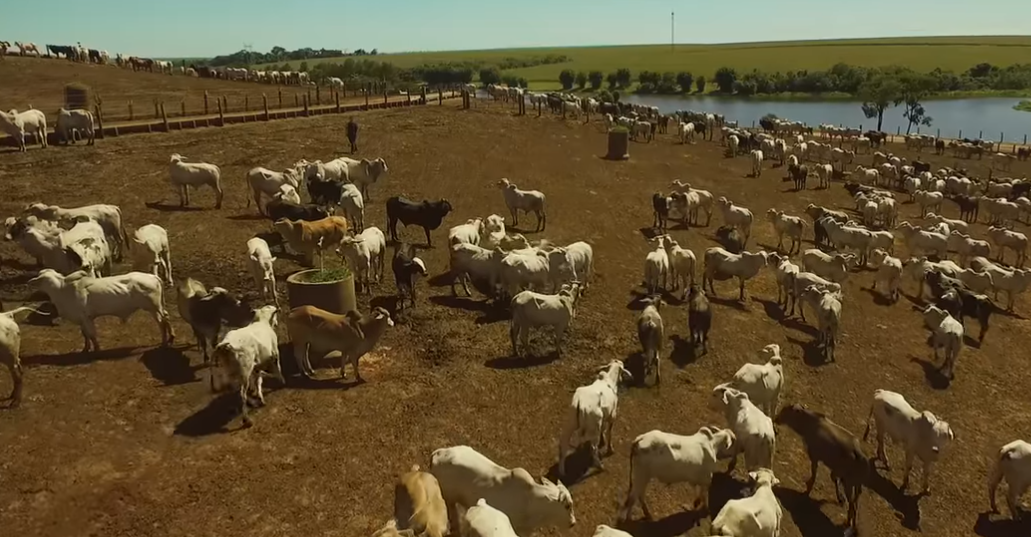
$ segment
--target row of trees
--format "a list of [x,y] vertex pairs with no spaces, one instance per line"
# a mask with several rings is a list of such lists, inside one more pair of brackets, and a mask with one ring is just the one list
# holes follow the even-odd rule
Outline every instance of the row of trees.
[[300,60],[349,56],[356,56],[375,55],[379,52],[375,48],[368,52],[364,49],[358,49],[349,54],[337,49],[314,49],[307,47],[289,51],[282,47],[276,46],[266,53],[247,50],[241,50],[228,55],[217,56],[208,61],[207,64],[213,66],[246,67],[255,64],[273,63],[293,60],[294,61]]

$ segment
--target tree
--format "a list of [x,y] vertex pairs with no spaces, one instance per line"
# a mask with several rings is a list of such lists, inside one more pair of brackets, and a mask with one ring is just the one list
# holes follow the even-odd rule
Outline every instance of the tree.
[[307,72],[309,68],[308,65],[309,64],[305,61],[301,61],[300,65],[298,70],[301,72]]
[[559,80],[564,90],[568,90],[572,88],[575,81],[576,76],[574,72],[570,69],[566,69],[561,72],[559,76]]
[[606,75],[606,81],[610,89],[615,88],[618,84],[618,78],[617,73],[613,72]]
[[680,72],[676,74],[676,82],[680,87],[682,92],[690,92],[692,87],[693,79],[693,75],[689,72]]
[[501,82],[501,76],[499,70],[494,67],[481,69],[479,72],[480,83],[485,86],[491,84],[497,84]]
[[581,71],[576,74],[575,82],[581,91],[586,87],[588,80],[587,74]]
[[629,68],[620,68],[616,71],[616,75],[617,85],[621,88],[626,88],[630,86],[632,81],[632,74]]
[[737,73],[733,68],[725,67],[721,67],[715,72],[714,79],[720,93],[732,93],[734,89],[734,85],[737,80]]
[[588,75],[588,79],[590,83],[592,89],[596,90],[600,88],[604,80],[604,76],[602,72],[597,70],[591,71]]
[[658,85],[661,79],[661,73],[655,72],[645,70],[640,72],[638,76],[638,81],[640,85],[650,84],[654,86]]
[[881,74],[863,83],[859,88],[857,94],[863,101],[861,106],[864,114],[867,118],[877,118],[877,130],[881,131],[884,111],[889,107],[898,105],[897,101],[903,92],[896,78]]
[[916,73],[905,73],[899,83],[901,87],[901,93],[895,100],[895,106],[904,103],[905,107],[903,117],[908,120],[907,129],[907,136],[911,131],[913,125],[931,126],[933,118],[927,115],[925,110],[921,103],[924,98],[931,94],[934,89],[934,80],[930,76]]
[[706,79],[704,75],[698,77],[695,81],[695,83],[698,93],[704,93],[706,86]]

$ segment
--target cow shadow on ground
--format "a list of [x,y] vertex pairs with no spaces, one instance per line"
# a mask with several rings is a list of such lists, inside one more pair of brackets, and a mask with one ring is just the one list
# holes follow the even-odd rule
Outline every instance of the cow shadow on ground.
[[774,301],[753,297],[751,302],[757,302],[761,304],[767,317],[772,320],[776,321],[782,325],[788,317],[782,308],[781,305]]
[[36,268],[32,268],[30,272],[23,272],[6,278],[0,279],[0,286],[15,285],[21,285],[25,284],[30,280],[35,277],[38,273]]
[[438,274],[431,277],[426,280],[428,285],[432,287],[446,287],[451,285],[455,280],[452,276],[450,272],[444,272],[439,274]]
[[736,297],[732,298],[725,298],[709,295],[708,299],[711,303],[718,304],[722,306],[736,309],[745,312],[749,311],[746,305],[747,304]]
[[980,513],[973,529],[975,534],[982,537],[1010,537],[1022,535],[1031,535],[1031,517],[1028,517],[1025,511],[1024,518],[1020,520],[1015,520],[1011,518],[1000,518],[992,521],[990,512]]
[[196,212],[205,210],[205,208],[196,206],[181,206],[177,204],[167,204],[162,201],[157,202],[146,202],[145,205],[148,208],[164,212]]
[[28,366],[39,365],[62,366],[84,365],[95,362],[119,360],[129,357],[139,348],[128,346],[116,348],[106,349],[99,351],[83,352],[79,350],[68,353],[26,356],[21,357],[22,363]]
[[349,367],[344,367],[351,377],[346,379],[339,377],[340,365],[340,356],[338,352],[331,353],[321,356],[310,354],[308,358],[310,365],[318,370],[332,371],[330,378],[309,378],[301,374],[292,343],[283,343],[279,345],[280,365],[284,378],[289,379],[287,384],[290,388],[306,390],[336,390],[345,391],[364,383],[355,380],[353,370]]
[[788,336],[787,340],[791,343],[798,345],[802,353],[803,363],[811,367],[822,367],[834,363],[825,359],[823,350],[816,339],[805,341]]
[[266,216],[254,213],[244,213],[227,217],[228,220],[237,221],[249,221],[264,220],[268,218]]
[[997,307],[994,309],[994,313],[1000,315],[1011,318],[1019,320],[1025,320],[1027,318],[1013,311],[1006,310],[1005,307]]
[[645,239],[651,239],[663,234],[662,231],[650,226],[639,228],[639,231]]
[[692,344],[691,337],[685,338],[677,334],[673,334],[669,339],[671,346],[671,350],[669,360],[676,366],[681,369],[696,362],[704,354]]
[[[567,454],[565,465],[565,474],[560,474],[558,462],[554,463],[544,476],[553,482],[560,481],[568,487],[582,482],[588,478],[604,473],[603,469],[593,468],[589,444],[585,442]],[[599,449],[603,464],[605,460],[605,449]]]
[[871,287],[863,287],[860,289],[870,295],[874,303],[879,306],[892,306],[896,303],[889,297]]
[[178,347],[159,347],[148,350],[142,353],[140,360],[151,374],[154,379],[159,381],[166,386],[172,386],[186,384],[198,381],[196,374],[197,369],[191,366],[189,357],[182,352],[190,346],[180,346]]
[[[712,517],[719,512],[728,501],[751,495],[748,484],[736,479],[728,473],[715,473],[708,491],[704,492],[708,495],[708,512],[703,509],[701,503],[702,498],[697,496],[692,499],[693,505],[682,505],[683,510],[657,520],[651,520],[644,518],[630,520],[620,525],[620,529],[635,535],[642,535],[668,537],[683,535],[696,526],[704,525],[707,518],[710,526]],[[635,507],[635,513],[640,513],[640,504]]]
[[911,355],[909,360],[919,364],[923,370],[926,379],[928,383],[933,389],[940,390],[946,390],[952,382],[942,374],[939,366],[927,360]]
[[[633,311],[642,311],[646,308],[648,299],[656,295],[649,294],[645,291],[635,289],[630,291],[631,300],[626,304],[626,309]],[[680,301],[665,290],[658,292],[657,294],[666,304],[678,302]]]
[[876,471],[871,471],[867,486],[871,491],[884,499],[895,511],[895,516],[900,519],[900,523],[906,528],[915,531],[920,531],[920,512],[919,503],[924,494],[919,494],[912,496],[908,495],[892,482]]
[[428,301],[441,306],[465,311],[481,313],[481,315],[474,320],[475,324],[480,325],[491,324],[510,319],[510,312],[492,303],[487,299],[478,300],[468,297],[446,296],[431,296]]
[[804,493],[787,488],[776,486],[774,491],[784,509],[791,513],[792,519],[798,527],[800,534],[807,537],[829,537],[843,534],[845,529],[836,525],[821,511],[821,505],[827,502],[814,499]]
[[174,429],[174,434],[179,436],[198,437],[230,432],[228,426],[240,413],[240,405],[238,392],[232,391],[220,395],[212,400],[203,408],[179,422]]
[[[548,365],[556,361],[560,356],[557,350],[551,350],[543,353],[538,352],[529,354],[524,356],[517,356],[509,355],[493,358],[486,361],[485,365],[490,368],[499,370],[520,369],[536,367]],[[534,345],[535,342],[531,340],[531,349],[535,351],[539,351],[539,345]]]

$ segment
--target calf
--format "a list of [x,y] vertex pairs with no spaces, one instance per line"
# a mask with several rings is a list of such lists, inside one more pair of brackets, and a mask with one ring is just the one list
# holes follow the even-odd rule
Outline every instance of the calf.
[[413,465],[410,471],[400,476],[395,484],[394,497],[394,518],[397,528],[402,530],[409,529],[425,537],[445,537],[449,531],[447,507],[443,499],[439,483],[433,475],[420,469],[419,465]]
[[811,474],[807,482],[806,495],[811,494],[817,475],[818,463],[822,462],[831,471],[831,477],[834,482],[837,502],[842,502],[842,494],[839,488],[843,489],[848,503],[848,513],[847,524],[851,527],[855,527],[859,496],[868,478],[870,463],[862,450],[858,439],[850,432],[821,414],[796,404],[784,408],[777,417],[776,423],[785,425],[795,431],[802,439],[810,460]]
[[782,509],[771,487],[780,483],[771,470],[764,467],[748,474],[755,484],[753,495],[747,498],[729,500],[712,521],[711,530],[716,535],[748,537],[777,537],[780,533],[780,528],[782,517]]
[[263,300],[272,299],[277,307],[279,305],[275,279],[274,266],[276,258],[271,255],[267,242],[259,237],[255,237],[248,240],[246,244],[248,255],[248,267],[256,286],[260,290]]
[[344,237],[336,252],[346,259],[349,265],[356,273],[359,285],[359,292],[371,293],[371,281],[381,281],[383,277],[386,248],[385,236],[382,231],[375,227],[370,227],[353,237]]
[[398,293],[398,310],[403,312],[407,298],[414,308],[416,301],[416,276],[426,276],[428,272],[423,261],[415,255],[415,251],[412,246],[402,242],[396,245],[392,261],[392,268]]
[[224,194],[223,190],[220,184],[220,169],[217,165],[200,162],[186,162],[186,158],[178,154],[173,154],[170,158],[170,182],[180,198],[180,206],[186,206],[190,205],[189,194],[190,187],[208,186],[216,192],[216,201],[215,208],[220,210]]
[[559,458],[558,467],[560,475],[565,475],[565,461],[570,448],[574,449],[585,442],[589,442],[593,465],[600,470],[603,469],[599,451],[600,447],[606,447],[610,456],[613,452],[612,430],[618,409],[618,388],[620,381],[632,380],[630,373],[626,370],[621,360],[613,360],[599,370],[593,383],[576,389],[568,413],[567,423],[559,439]]
[[691,284],[688,296],[688,322],[691,335],[691,343],[693,348],[702,347],[702,354],[707,354],[708,333],[712,324],[712,311],[704,290],[699,288],[696,284]]
[[[713,409],[723,411],[729,427],[733,431],[738,442],[736,452],[744,454],[746,468],[750,471],[760,468],[767,468],[772,466],[776,444],[772,419],[766,415],[750,401],[747,394],[724,385],[719,385],[713,389],[710,405]],[[737,456],[735,454],[727,470],[731,470],[736,466]]]
[[180,316],[193,330],[197,344],[202,352],[205,364],[209,362],[208,346],[215,347],[224,324],[232,329],[249,325],[253,320],[254,314],[252,310],[235,297],[231,296],[228,291],[220,287],[214,287],[209,290],[200,282],[188,277],[177,286],[177,305]]
[[254,391],[261,406],[265,404],[262,386],[263,382],[262,372],[270,373],[282,383],[286,384],[280,368],[278,338],[276,332],[276,306],[269,305],[259,308],[256,312],[253,322],[247,326],[229,331],[214,350],[213,359],[217,368],[212,374],[212,390],[218,393],[228,384],[234,382],[238,384],[243,424],[246,428],[254,424],[247,411],[250,404],[249,394]]
[[949,424],[928,411],[918,412],[909,404],[901,394],[879,389],[874,391],[874,398],[867,419],[866,429],[863,436],[864,441],[868,438],[871,423],[875,424],[877,441],[877,452],[875,460],[881,460],[888,470],[889,465],[884,448],[884,437],[902,445],[906,453],[905,474],[901,487],[903,493],[908,485],[914,459],[919,458],[923,464],[923,493],[929,492],[929,478],[932,466],[937,461],[941,453],[955,437]]
[[996,495],[997,489],[1002,480],[1005,479],[1008,485],[1007,502],[1012,518],[1021,518],[1018,499],[1031,485],[1031,443],[1021,440],[1016,440],[1003,446],[994,459],[988,485],[991,511],[997,513]]
[[767,359],[766,364],[745,364],[736,372],[731,382],[722,384],[717,387],[729,387],[740,391],[748,395],[749,399],[768,416],[773,417],[777,410],[784,381],[783,362],[780,352],[780,346],[776,344],[768,344],[760,352],[760,356]]
[[480,498],[475,505],[466,510],[461,517],[460,524],[461,530],[460,534],[465,537],[518,537],[508,516],[503,512],[489,505],[485,499]]
[[705,426],[693,435],[684,436],[653,430],[640,435],[634,440],[631,450],[630,476],[627,497],[618,515],[619,523],[625,522],[630,516],[636,503],[640,503],[646,518],[651,519],[652,515],[646,501],[646,488],[651,480],[656,479],[667,485],[684,482],[699,491],[698,497],[701,501],[704,509],[708,509],[708,490],[720,460],[735,457],[735,435],[731,430]]
[[579,295],[580,283],[575,282],[562,287],[558,294],[546,295],[527,290],[516,294],[511,300],[512,319],[510,325],[510,337],[514,356],[519,356],[518,339],[524,349],[529,345],[529,330],[534,327],[549,326],[554,330],[557,351],[560,352],[565,333],[571,321],[575,316],[575,306]]
[[451,204],[445,199],[432,202],[424,200],[420,202],[415,202],[403,197],[393,196],[386,203],[386,209],[390,234],[392,241],[398,241],[396,228],[398,220],[406,226],[415,225],[422,227],[426,237],[428,247],[432,247],[430,231],[438,229],[445,218],[452,210]]
[[665,338],[663,322],[659,312],[663,300],[657,297],[652,297],[638,318],[637,323],[638,340],[642,347],[645,365],[644,370],[646,379],[650,371],[654,371],[657,385],[661,382],[661,375],[660,356]]
[[996,308],[994,304],[986,295],[974,293],[960,280],[949,277],[936,270],[932,270],[925,273],[924,279],[931,291],[936,305],[947,311],[955,319],[962,323],[966,317],[972,317],[978,320],[980,327],[978,341],[982,342],[988,329],[991,315]]

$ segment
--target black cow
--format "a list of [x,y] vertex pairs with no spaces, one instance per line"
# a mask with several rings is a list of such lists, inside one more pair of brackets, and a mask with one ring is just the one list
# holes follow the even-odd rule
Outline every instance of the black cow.
[[1031,155],[1031,147],[1019,147],[1017,150],[1017,154],[1018,160],[1027,161]]
[[911,162],[911,164],[917,174],[924,172],[930,172],[931,168],[931,164],[927,162],[915,160]]
[[667,222],[669,214],[669,201],[666,196],[658,192],[654,193],[652,198],[654,215],[652,227],[664,232],[667,227]]
[[941,139],[935,140],[935,153],[939,155],[944,154],[946,146],[945,141]]
[[283,218],[296,221],[297,220],[313,221],[322,219],[330,216],[329,212],[324,208],[314,204],[299,205],[279,198],[275,198],[267,203],[265,207],[267,216],[274,221]]
[[966,287],[962,281],[945,275],[935,270],[925,273],[924,280],[927,284],[932,294],[935,304],[947,312],[962,323],[965,317],[972,317],[978,320],[980,327],[978,341],[982,342],[989,327],[990,316],[995,309],[995,305],[987,296],[975,293]]
[[979,212],[979,204],[980,198],[976,198],[965,195],[955,195],[948,198],[956,203],[960,211],[961,219],[971,223],[976,222]]
[[452,210],[451,204],[445,199],[431,202],[426,200],[416,202],[400,196],[394,196],[387,200],[386,207],[390,236],[393,241],[398,241],[396,227],[398,220],[406,226],[415,225],[422,227],[425,233],[428,247],[432,247],[430,232],[439,228],[443,220]]
[[806,189],[807,184],[807,179],[809,171],[808,166],[804,164],[798,165],[791,164],[788,168],[789,177],[794,181],[794,189],[797,191]]
[[874,147],[880,147],[884,142],[888,134],[882,132],[870,130],[863,135],[871,140],[871,145]]
[[313,203],[322,206],[334,206],[339,204],[342,196],[343,182],[332,180],[319,180],[310,176],[307,180],[307,187]]
[[102,60],[100,51],[96,49],[88,49],[88,56],[90,63],[102,63]]
[[407,297],[414,308],[416,300],[416,288],[415,284],[417,275],[426,276],[427,272],[424,262],[416,256],[414,248],[405,242],[401,242],[396,246],[392,262],[392,267],[398,292],[397,312],[403,311]]
[[759,123],[761,127],[765,131],[771,131],[775,130],[776,125],[772,118],[764,117],[760,119]]

